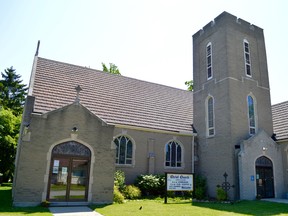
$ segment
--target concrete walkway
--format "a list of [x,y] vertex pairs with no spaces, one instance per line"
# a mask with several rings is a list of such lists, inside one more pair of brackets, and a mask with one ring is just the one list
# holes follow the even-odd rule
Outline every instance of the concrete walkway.
[[272,202],[283,203],[288,204],[288,199],[282,199],[272,198],[268,198],[266,199],[262,199],[260,200]]
[[52,216],[102,216],[102,215],[94,211],[86,206],[76,206],[78,207],[72,206],[68,206],[64,207],[49,207],[50,212],[54,215]]

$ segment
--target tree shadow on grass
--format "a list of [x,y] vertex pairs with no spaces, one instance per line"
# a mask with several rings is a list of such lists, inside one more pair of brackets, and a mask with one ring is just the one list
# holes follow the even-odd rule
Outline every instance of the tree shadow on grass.
[[[53,215],[47,213],[51,213],[50,212],[48,208],[38,206],[36,207],[13,207],[12,204],[12,188],[9,186],[7,186],[3,185],[5,186],[0,186],[0,215],[8,212],[17,212],[25,214],[39,213],[43,213],[43,215]],[[45,214],[46,212],[47,214]]]
[[240,202],[230,203],[221,203],[213,202],[215,203],[207,202],[193,202],[192,205],[195,206],[203,208],[207,208],[220,211],[231,212],[241,214],[252,215],[271,216],[273,215],[288,214],[288,206],[287,204],[279,203],[275,203],[263,201],[238,201]]

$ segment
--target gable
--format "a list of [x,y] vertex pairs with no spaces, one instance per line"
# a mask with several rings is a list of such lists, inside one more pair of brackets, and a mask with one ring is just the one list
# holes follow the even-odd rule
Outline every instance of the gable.
[[76,95],[75,87],[80,85],[83,90],[80,93],[80,98],[81,104],[94,114],[109,124],[116,125],[124,125],[176,132],[192,132],[192,124],[193,112],[192,108],[193,104],[193,93],[188,91],[174,88],[130,78],[123,76],[115,75],[92,69],[46,59],[37,57],[36,71],[30,84],[33,88],[30,93],[35,99],[34,112],[41,113],[45,113],[65,106],[72,103],[75,99]]

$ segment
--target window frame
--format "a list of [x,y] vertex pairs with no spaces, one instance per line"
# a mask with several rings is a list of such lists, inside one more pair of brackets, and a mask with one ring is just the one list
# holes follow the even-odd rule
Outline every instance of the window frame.
[[[211,137],[215,136],[215,100],[213,96],[209,95],[206,99],[205,104],[205,109],[206,115],[205,113],[206,119],[206,135],[207,137]],[[209,102],[209,101],[212,100],[212,110],[209,109],[211,108]],[[210,123],[212,122],[212,124],[210,127]],[[211,115],[212,113],[212,117]],[[211,132],[213,133],[210,133]]]
[[[255,97],[251,94],[250,93],[247,97],[247,113],[248,121],[249,135],[252,136],[256,134],[257,132],[257,110],[256,101]],[[251,115],[250,102],[250,98],[252,99],[253,111],[252,117]],[[251,119],[252,118],[254,119]]]
[[[207,80],[209,80],[213,78],[213,69],[212,65],[213,67],[212,60],[212,44],[210,41],[206,46],[206,68],[207,76]],[[210,47],[210,52],[208,52],[208,47]],[[210,60],[210,65],[209,63]]]
[[[115,165],[119,167],[123,166],[127,167],[128,166],[134,166],[135,164],[135,151],[136,147],[134,139],[126,134],[122,134],[118,135],[113,138],[113,142],[115,146]],[[118,163],[120,162],[121,146],[121,139],[124,138],[126,139],[125,145],[124,162],[126,163]],[[131,157],[127,158],[127,153],[128,151],[127,146],[130,141],[132,149],[129,151],[131,155]],[[117,144],[116,142],[115,144],[115,140],[119,140],[118,141],[120,145],[120,151],[118,150],[119,148]],[[127,163],[128,160],[131,160],[131,163]],[[122,144],[124,144],[123,142]]]
[[[245,72],[246,76],[251,77],[252,77],[252,70],[251,61],[250,46],[248,40],[244,39],[243,42],[243,48],[244,58]],[[247,49],[249,50],[246,50],[246,43],[247,45]],[[248,67],[249,69],[249,74],[248,71]]]
[[[173,139],[167,142],[164,147],[164,167],[167,169],[183,169],[184,167],[184,148],[182,143],[177,140]],[[173,157],[173,153],[171,150],[169,157],[170,157],[168,161],[167,158],[167,147],[173,148],[172,147],[173,144],[176,144],[175,153],[174,151],[174,156],[175,162],[174,160],[175,166],[172,166],[173,160],[172,162]],[[180,159],[179,161],[178,159],[178,151],[180,147],[180,154],[181,152]],[[170,163],[170,165],[167,165],[167,163]]]

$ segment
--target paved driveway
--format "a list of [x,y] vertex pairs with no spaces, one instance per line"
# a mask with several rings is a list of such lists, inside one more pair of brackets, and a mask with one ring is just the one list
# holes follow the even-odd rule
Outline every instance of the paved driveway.
[[52,216],[102,216],[102,215],[94,211],[86,206],[82,206],[74,207],[70,206],[72,207],[66,206],[68,207],[49,207],[50,212],[54,215]]

